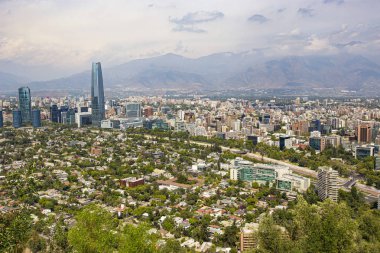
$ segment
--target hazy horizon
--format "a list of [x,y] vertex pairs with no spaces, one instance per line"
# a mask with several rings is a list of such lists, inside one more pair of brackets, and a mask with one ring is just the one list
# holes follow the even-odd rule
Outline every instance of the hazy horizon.
[[59,1],[27,0],[9,1],[2,0],[0,4],[0,71],[26,76],[33,80],[43,80],[61,77],[87,70],[92,61],[100,61],[105,66],[113,66],[133,60],[172,53],[192,58],[223,52],[239,53],[246,51],[254,51],[262,57],[277,57],[293,55],[320,55],[346,53],[362,55],[378,62],[378,54],[380,47],[380,18],[377,12],[380,7],[380,2],[373,0],[356,1],[344,0],[326,0],[304,1],[298,0],[287,2],[278,0],[264,1],[251,1],[247,0],[231,1],[127,1],[114,0],[105,2],[101,1]]

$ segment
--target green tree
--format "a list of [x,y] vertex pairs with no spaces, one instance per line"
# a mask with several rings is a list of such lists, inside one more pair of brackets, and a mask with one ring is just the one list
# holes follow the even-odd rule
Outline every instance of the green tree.
[[270,216],[266,216],[260,223],[258,233],[257,231],[258,243],[258,247],[261,252],[271,252],[275,253],[290,252],[290,240],[286,236],[286,231],[283,231],[279,226],[275,224],[273,218]]
[[120,238],[119,247],[119,252],[126,253],[147,253],[156,252],[156,246],[157,236],[148,232],[149,227],[147,225],[143,224],[136,226],[128,224],[124,229],[121,234]]
[[27,241],[30,235],[31,230],[32,226],[31,218],[26,210],[22,210],[17,212],[2,214],[0,216],[0,252],[22,252]]
[[117,224],[109,212],[96,205],[89,205],[76,215],[76,225],[70,229],[68,233],[68,240],[74,251],[86,253],[89,252],[114,252],[117,248],[118,236],[116,232],[116,226]]

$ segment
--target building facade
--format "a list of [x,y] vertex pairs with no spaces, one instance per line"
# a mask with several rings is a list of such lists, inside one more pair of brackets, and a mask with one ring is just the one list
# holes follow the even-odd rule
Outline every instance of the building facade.
[[59,113],[60,113],[57,105],[52,105],[50,108],[50,121],[53,122],[58,123],[59,121]]
[[38,128],[41,127],[41,113],[39,109],[36,109],[32,111],[32,125],[34,128]]
[[127,103],[126,106],[126,117],[129,118],[140,118],[141,116],[141,104],[139,103]]
[[322,200],[329,198],[334,201],[337,202],[338,198],[338,172],[328,167],[320,167],[318,171],[318,181],[317,185],[318,195]]
[[3,118],[3,113],[1,109],[0,111],[0,127],[3,127],[4,122],[3,124],[4,119]]
[[14,110],[13,113],[13,127],[16,128],[20,128],[22,125],[22,114],[20,110]]
[[22,121],[23,124],[31,123],[31,112],[32,108],[31,103],[31,98],[30,91],[29,87],[21,87],[18,89],[19,99],[19,109],[21,113]]
[[105,104],[104,91],[101,64],[102,63],[98,62],[92,64],[92,72],[91,91],[91,95],[92,117],[92,125],[95,126],[100,127],[101,125],[101,121],[105,119]]

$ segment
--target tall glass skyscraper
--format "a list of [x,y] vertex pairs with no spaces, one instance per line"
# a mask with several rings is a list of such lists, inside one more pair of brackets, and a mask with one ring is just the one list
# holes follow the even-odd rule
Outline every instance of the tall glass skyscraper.
[[13,127],[16,128],[20,128],[22,125],[22,114],[20,110],[14,110],[13,113]]
[[101,120],[105,119],[105,107],[103,81],[101,66],[100,62],[96,63],[92,63],[92,74],[91,91],[92,121],[92,125],[100,127],[101,123]]
[[31,103],[31,98],[30,91],[29,87],[22,87],[18,89],[19,97],[19,109],[21,112],[22,122],[25,123],[30,123],[31,121],[31,108],[32,110]]
[[32,111],[32,125],[34,128],[38,128],[41,127],[41,114],[39,109],[36,109]]
[[52,105],[50,108],[50,118],[51,122],[53,122],[58,123],[59,121],[59,113],[60,113],[57,105]]
[[3,113],[1,109],[0,112],[0,128],[3,127]]

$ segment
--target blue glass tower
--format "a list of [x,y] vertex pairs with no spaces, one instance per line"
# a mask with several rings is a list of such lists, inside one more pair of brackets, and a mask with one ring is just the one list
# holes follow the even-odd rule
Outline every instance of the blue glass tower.
[[1,109],[0,112],[0,128],[3,127],[3,113]]
[[22,123],[30,123],[31,121],[31,108],[32,110],[31,103],[31,98],[30,91],[29,87],[22,87],[18,89],[19,97],[19,110],[21,111]]
[[51,122],[53,122],[58,123],[59,121],[59,113],[60,113],[57,105],[52,105],[50,108],[50,118]]
[[20,128],[22,125],[22,114],[20,110],[14,110],[13,113],[13,127],[16,128]]
[[99,62],[97,63],[93,63],[92,66],[92,71],[91,90],[91,94],[92,116],[92,125],[95,126],[100,127],[101,121],[101,120],[105,119],[105,108],[104,93],[103,80],[101,67],[101,63]]
[[41,114],[39,109],[34,109],[36,110],[32,110],[32,125],[34,128],[38,128],[41,127]]

